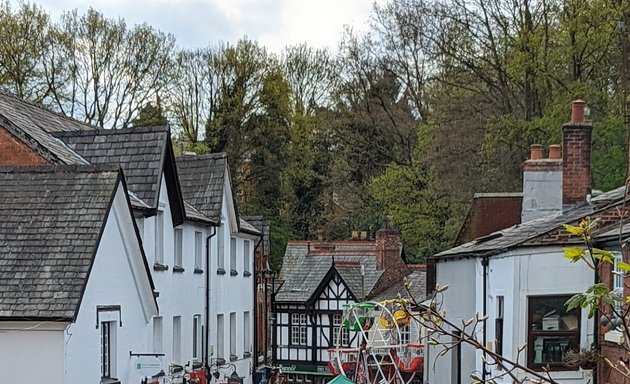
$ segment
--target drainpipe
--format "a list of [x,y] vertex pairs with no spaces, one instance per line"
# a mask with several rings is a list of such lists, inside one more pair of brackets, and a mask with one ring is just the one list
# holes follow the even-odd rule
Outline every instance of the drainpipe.
[[[483,317],[485,318],[487,315],[487,277],[489,261],[488,257],[484,257],[482,260],[483,272]],[[482,382],[486,382],[486,366],[487,354],[485,350],[487,347],[487,321],[484,320],[483,325],[483,333],[484,359],[482,363]]]
[[[253,369],[252,374],[256,372],[258,363],[258,323],[257,310],[258,298],[257,294],[258,276],[256,255],[256,251],[264,238],[262,232],[259,239],[254,248],[253,256],[253,274],[254,278],[253,291],[253,322],[254,326],[253,339],[253,351],[252,355],[254,360],[252,365]],[[264,249],[261,255],[261,258],[264,253]]]
[[[593,333],[594,331],[593,340],[593,350],[598,351],[599,345],[599,322],[597,321],[597,317],[594,317],[593,322]],[[595,264],[594,273],[594,285],[600,283],[598,274],[599,270],[599,264],[600,264],[598,260],[594,260]],[[592,383],[597,384],[598,380],[598,371],[599,365],[596,365],[593,370]]]
[[212,232],[206,239],[206,269],[205,274],[206,274],[205,305],[205,323],[204,344],[202,348],[203,352],[205,371],[206,369],[206,376],[207,382],[209,382],[210,376],[209,358],[208,354],[209,350],[209,312],[210,290],[210,239],[215,236],[217,231],[216,226],[212,226]]

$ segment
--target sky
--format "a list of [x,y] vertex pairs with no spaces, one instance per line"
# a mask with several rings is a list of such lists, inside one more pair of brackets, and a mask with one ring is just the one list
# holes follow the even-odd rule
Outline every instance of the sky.
[[[102,12],[108,17],[123,17],[129,24],[146,23],[158,29],[175,35],[180,46],[187,48],[203,47],[221,42],[234,42],[244,36],[257,41],[277,54],[284,46],[305,42],[314,47],[327,47],[333,50],[337,48],[345,24],[356,30],[364,30],[374,0],[88,0],[31,0],[50,12],[55,20],[63,11],[77,9],[82,12],[90,6]],[[386,0],[375,0],[380,3]]]

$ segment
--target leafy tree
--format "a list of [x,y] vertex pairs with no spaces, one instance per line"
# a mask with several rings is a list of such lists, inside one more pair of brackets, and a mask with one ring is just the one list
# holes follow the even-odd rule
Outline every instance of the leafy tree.
[[130,125],[133,127],[158,126],[164,126],[168,125],[168,121],[164,115],[159,97],[155,106],[151,103],[146,104],[139,112],[137,116],[131,121]]

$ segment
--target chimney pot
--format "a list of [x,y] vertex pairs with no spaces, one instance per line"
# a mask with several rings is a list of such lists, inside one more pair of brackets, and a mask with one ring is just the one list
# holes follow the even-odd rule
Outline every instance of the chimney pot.
[[540,144],[533,144],[530,146],[531,152],[530,160],[538,160],[542,159],[543,155],[542,154],[542,145]]
[[571,124],[579,124],[584,123],[584,117],[585,101],[581,100],[576,100],[572,102]]
[[549,159],[552,159],[557,160],[561,159],[560,149],[560,145],[556,145],[551,145],[549,148]]

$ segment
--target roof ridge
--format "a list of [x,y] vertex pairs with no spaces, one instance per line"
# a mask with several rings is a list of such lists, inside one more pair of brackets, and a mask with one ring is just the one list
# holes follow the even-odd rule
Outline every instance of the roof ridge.
[[170,133],[170,128],[164,124],[163,126],[154,126],[132,127],[116,129],[112,128],[111,129],[103,128],[96,128],[92,130],[76,131],[62,131],[52,132],[51,134],[56,137],[70,137],[83,136],[106,135],[111,135],[131,133],[154,133],[159,132]]
[[227,153],[225,152],[213,152],[215,153],[201,154],[182,154],[176,157],[176,160],[183,159],[197,159],[201,160],[212,159],[227,158]]
[[46,107],[42,104],[29,100],[20,98],[4,87],[0,87],[0,95],[2,95],[13,99],[17,101],[31,106],[39,109],[45,112],[53,114],[61,118],[80,124],[84,126],[88,129],[95,130],[100,128],[72,117],[66,115],[57,111],[52,110]]
[[117,164],[91,164],[87,165],[71,164],[68,165],[64,164],[62,165],[47,165],[25,166],[0,166],[0,173],[76,173],[85,173],[108,172],[119,172],[121,167]]

